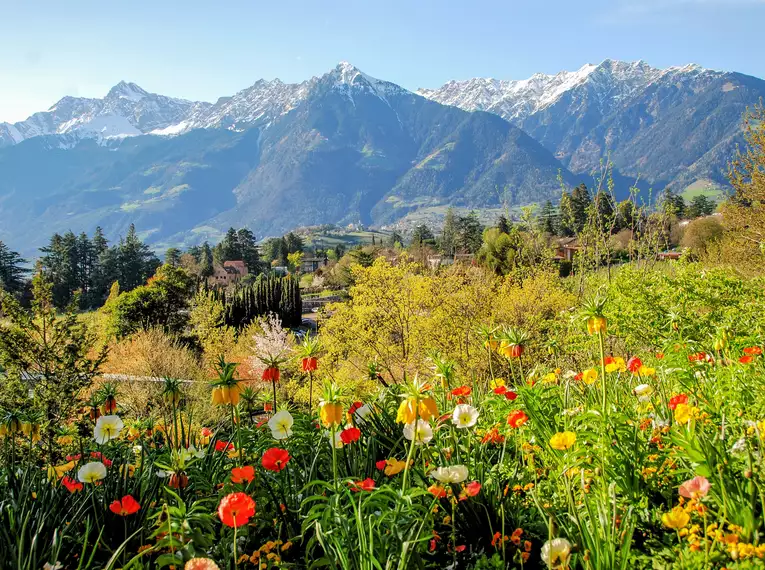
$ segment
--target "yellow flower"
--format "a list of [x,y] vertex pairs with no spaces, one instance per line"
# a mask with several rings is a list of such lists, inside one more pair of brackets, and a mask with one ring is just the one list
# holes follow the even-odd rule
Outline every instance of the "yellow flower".
[[656,372],[657,371],[653,368],[642,365],[639,369],[639,374],[644,377],[647,376],[654,376]]
[[694,406],[686,404],[681,403],[675,408],[674,415],[675,421],[678,423],[683,424],[687,423],[695,419],[698,415],[699,409]]
[[589,335],[593,335],[599,332],[603,332],[605,334],[607,330],[607,321],[605,317],[599,316],[594,316],[587,319],[586,323]]
[[690,517],[683,508],[678,506],[673,508],[671,511],[662,515],[662,523],[668,528],[676,530],[684,528],[688,524]]
[[549,443],[552,448],[558,450],[566,450],[570,448],[575,444],[576,440],[576,433],[568,431],[565,431],[554,434],[551,438]]
[[552,384],[556,383],[558,379],[557,375],[553,372],[550,372],[543,377],[543,383],[548,384]]
[[47,473],[48,477],[50,481],[61,479],[64,475],[64,474],[73,469],[77,464],[73,461],[68,462],[68,463],[57,466],[48,466]]
[[625,372],[627,368],[626,369],[626,364],[623,358],[619,357],[614,357],[607,365],[606,363],[605,369],[607,373],[612,373],[617,371],[620,372]]
[[323,424],[327,427],[331,427],[333,425],[338,425],[342,423],[343,417],[343,409],[341,404],[329,402],[323,402],[320,406],[319,414]]
[[493,379],[490,383],[490,387],[492,390],[499,387],[504,386],[505,386],[505,380],[500,378],[496,378],[498,379]]
[[385,475],[390,477],[395,475],[399,473],[404,469],[406,465],[405,461],[400,460],[393,458],[385,460],[387,464],[384,470]]
[[416,419],[421,419],[428,422],[432,417],[438,416],[438,411],[436,403],[434,399],[430,397],[419,398],[419,406],[415,409],[418,400],[413,397],[409,397],[402,401],[398,409],[396,421],[400,423],[410,424],[415,422]]
[[74,439],[71,435],[62,435],[64,436],[59,436],[56,441],[60,445],[68,445],[72,443],[73,443]]
[[583,373],[582,379],[584,383],[589,385],[594,383],[597,379],[598,375],[597,371],[593,368],[586,370]]

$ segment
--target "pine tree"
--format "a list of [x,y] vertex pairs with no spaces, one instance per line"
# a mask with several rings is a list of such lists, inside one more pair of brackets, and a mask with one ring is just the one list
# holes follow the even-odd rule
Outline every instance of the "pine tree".
[[451,207],[447,209],[441,236],[441,250],[443,254],[451,257],[456,253],[458,232],[459,231],[457,217],[453,209]]
[[497,226],[496,226],[500,233],[509,234],[511,230],[511,225],[507,217],[503,214],[499,216],[497,222]]
[[571,193],[571,201],[575,226],[575,232],[577,233],[581,232],[587,222],[588,214],[588,209],[591,203],[591,198],[588,190],[585,184],[582,183],[574,188]]
[[165,256],[165,263],[169,264],[174,267],[178,267],[180,264],[181,251],[175,247],[171,247],[166,250]]
[[412,245],[422,246],[425,245],[435,245],[435,238],[431,230],[427,225],[422,224],[415,227],[412,234],[412,239],[411,241]]
[[468,253],[476,253],[480,248],[483,241],[483,227],[478,219],[476,211],[472,211],[466,216],[458,218],[458,231],[457,246],[458,250]]
[[0,290],[4,290],[13,293],[20,293],[24,286],[24,277],[28,270],[23,267],[26,262],[17,252],[13,251],[0,240]]
[[552,235],[556,235],[557,223],[557,214],[555,208],[550,200],[547,200],[541,210],[539,216],[539,229],[543,232]]

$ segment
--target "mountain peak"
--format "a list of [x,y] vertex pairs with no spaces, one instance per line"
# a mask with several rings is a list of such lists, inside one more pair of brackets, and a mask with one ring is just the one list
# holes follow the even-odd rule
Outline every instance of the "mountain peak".
[[127,99],[133,101],[139,101],[149,94],[137,84],[131,82],[121,81],[111,88],[106,97],[112,99],[116,98],[123,99]]

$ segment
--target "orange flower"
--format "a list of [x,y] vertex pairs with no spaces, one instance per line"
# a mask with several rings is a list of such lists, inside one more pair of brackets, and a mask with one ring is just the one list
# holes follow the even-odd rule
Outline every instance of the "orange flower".
[[668,406],[671,410],[675,410],[679,404],[687,404],[688,400],[688,396],[682,393],[670,398]]
[[272,367],[264,368],[262,375],[262,380],[266,381],[270,381],[275,383],[280,380],[280,371],[278,367]]
[[753,346],[751,347],[747,347],[743,349],[743,352],[747,355],[761,355],[762,351],[761,347],[757,346]]
[[247,483],[251,482],[255,476],[255,471],[253,466],[245,466],[241,467],[236,467],[232,468],[231,473],[231,478],[232,482],[236,484]]
[[262,455],[261,463],[264,468],[271,471],[278,472],[285,468],[290,459],[289,451],[278,448],[271,448]]
[[463,385],[452,390],[451,394],[456,397],[463,397],[470,396],[472,391],[471,387],[467,386],[468,385]]
[[742,364],[748,364],[752,362],[753,358],[754,357],[750,355],[746,355],[739,358],[739,362]]
[[238,527],[247,524],[249,520],[255,513],[256,503],[251,497],[244,493],[240,492],[236,492],[225,496],[221,501],[218,508],[218,514],[221,521],[224,525],[232,527]]
[[516,410],[509,414],[507,421],[508,425],[514,428],[518,428],[527,422],[529,418],[522,410]]
[[462,501],[467,500],[468,497],[473,497],[479,494],[482,487],[480,482],[476,481],[473,481],[465,485],[460,495],[459,500]]
[[355,427],[349,427],[340,432],[340,438],[343,444],[347,445],[354,442],[358,441],[360,437],[361,433],[359,429]]
[[436,484],[432,484],[427,490],[437,498],[443,498],[447,496],[447,493],[444,487]]
[[375,489],[375,485],[374,480],[370,478],[366,478],[365,480],[352,483],[350,483],[352,491],[356,492],[361,491],[371,491]]
[[317,370],[318,362],[316,357],[305,357],[307,358],[302,358],[301,363],[301,370],[304,372],[308,372]]
[[125,495],[120,502],[120,500],[116,500],[111,503],[109,508],[114,513],[121,516],[127,516],[136,513],[140,508],[140,504],[130,495]]
[[187,561],[184,567],[184,570],[220,570],[218,565],[212,560],[208,558],[194,558]]
[[66,476],[61,480],[61,484],[67,488],[70,493],[74,493],[80,491],[82,491],[84,487],[83,483],[77,481],[67,476]]
[[633,374],[637,374],[640,369],[643,365],[641,359],[635,356],[633,356],[628,360],[627,365],[628,370]]

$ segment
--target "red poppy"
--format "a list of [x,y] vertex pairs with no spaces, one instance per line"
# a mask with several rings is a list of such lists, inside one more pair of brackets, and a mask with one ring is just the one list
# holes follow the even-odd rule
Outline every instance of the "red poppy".
[[112,466],[113,462],[109,459],[104,457],[100,452],[91,452],[91,458],[97,459],[101,461],[107,468]]
[[271,471],[278,472],[285,468],[290,459],[289,451],[279,448],[271,448],[263,454],[261,460],[262,466],[266,469]]
[[604,365],[608,365],[614,363],[615,361],[614,357],[612,356],[606,356],[603,362]]
[[121,516],[127,516],[136,513],[140,508],[140,504],[130,495],[125,495],[120,502],[120,500],[116,500],[111,503],[109,507],[112,512]]
[[269,402],[265,403],[264,404],[264,411],[267,412],[272,412],[273,410],[273,404]]
[[456,552],[462,552],[466,549],[466,545],[459,545],[455,547]]
[[529,418],[522,410],[515,410],[508,415],[507,422],[512,428],[518,428],[527,422]]
[[262,380],[266,381],[277,382],[280,380],[280,369],[277,367],[268,367],[263,370],[262,375]]
[[428,489],[429,492],[434,495],[434,497],[439,499],[448,496],[445,488],[439,485],[433,484]]
[[515,400],[517,397],[517,393],[516,393],[513,391],[509,390],[504,393],[504,394],[507,399],[511,401]]
[[431,539],[429,543],[429,550],[430,552],[434,552],[436,548],[436,539]]
[[359,429],[355,427],[349,427],[340,432],[340,438],[343,444],[349,444],[358,441],[360,437],[361,433]]
[[352,416],[356,411],[362,407],[363,407],[363,403],[359,401],[355,401],[350,405],[348,413]]
[[504,385],[500,385],[493,389],[494,394],[499,395],[500,395],[504,394],[507,390],[507,389]]
[[753,358],[754,357],[750,355],[746,355],[739,358],[739,362],[743,364],[748,364],[752,362]]
[[358,481],[351,483],[351,490],[355,492],[362,491],[372,491],[375,489],[375,485],[374,480],[370,478],[366,478],[366,479],[362,481]]
[[307,358],[302,358],[301,363],[301,370],[304,372],[308,372],[317,370],[318,366],[318,362],[316,357],[305,357]]
[[637,374],[640,369],[643,365],[641,359],[635,356],[633,356],[628,360],[627,365],[628,370],[633,374]]
[[262,427],[264,425],[268,423],[269,419],[267,417],[262,419],[255,425],[256,429],[258,429]]
[[387,460],[383,459],[376,462],[376,468],[381,471],[385,469],[387,465]]
[[215,451],[222,452],[234,449],[234,445],[231,443],[226,441],[220,440],[219,440],[215,442]]
[[236,467],[232,468],[231,473],[231,478],[232,482],[236,484],[249,483],[254,479],[255,475],[255,471],[253,466],[245,466],[241,467]]
[[751,347],[747,347],[743,349],[743,352],[747,355],[761,355],[762,351],[761,347],[757,346],[753,346]]
[[697,352],[699,353],[691,354],[688,357],[688,358],[690,362],[701,362],[710,360],[710,357],[704,352]]
[[64,476],[61,482],[63,486],[65,486],[70,493],[74,493],[80,491],[82,491],[84,487],[83,483],[77,481],[67,476]]
[[687,404],[688,400],[688,395],[681,393],[670,398],[668,406],[671,410],[675,410],[679,404]]
[[496,427],[492,427],[489,431],[488,430],[481,440],[482,445],[483,444],[491,443],[496,444],[500,444],[504,442],[505,438],[499,431]]
[[81,454],[75,454],[73,455],[68,455],[66,456],[66,460],[67,462],[72,461],[79,461],[81,458]]
[[473,497],[479,494],[482,487],[481,483],[477,481],[472,481],[465,486],[464,493],[467,497]]
[[451,394],[456,397],[465,397],[470,396],[472,391],[471,387],[467,386],[468,385],[463,385],[452,390]]
[[239,527],[248,523],[249,519],[255,514],[256,503],[251,497],[242,492],[236,492],[225,496],[221,501],[218,508],[218,514],[221,521],[224,525],[231,527]]
[[580,372],[574,376],[574,380],[577,381],[581,381],[583,378],[583,372]]
[[656,358],[660,360],[664,359],[664,355],[665,356],[663,352],[657,352],[656,354]]

